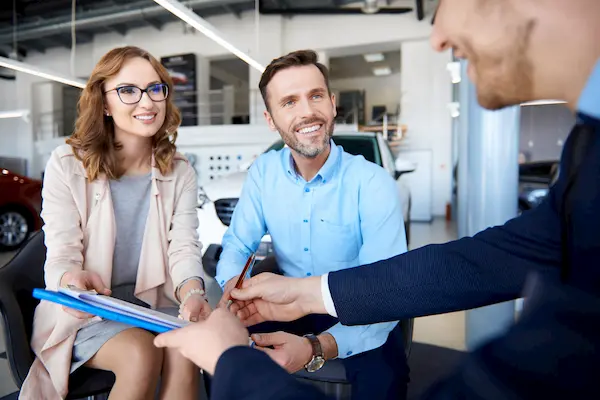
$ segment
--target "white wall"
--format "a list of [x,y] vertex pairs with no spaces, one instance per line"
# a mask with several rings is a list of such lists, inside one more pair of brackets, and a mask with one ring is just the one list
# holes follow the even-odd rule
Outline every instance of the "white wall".
[[401,78],[399,73],[387,76],[379,77],[375,76],[332,80],[330,83],[332,90],[336,93],[348,90],[362,90],[366,91],[365,98],[366,121],[370,121],[372,117],[372,107],[376,105],[385,105],[389,113],[395,113],[396,109],[400,104],[401,96]]
[[407,125],[407,135],[402,144],[402,152],[419,151],[431,151],[431,197],[432,201],[431,210],[434,215],[445,215],[446,203],[451,201],[451,173],[452,123],[450,113],[447,106],[452,100],[452,87],[450,77],[446,69],[447,63],[451,61],[451,52],[437,53],[432,50],[427,40],[403,42],[401,46],[402,65],[401,70],[402,91],[401,114],[401,122]]

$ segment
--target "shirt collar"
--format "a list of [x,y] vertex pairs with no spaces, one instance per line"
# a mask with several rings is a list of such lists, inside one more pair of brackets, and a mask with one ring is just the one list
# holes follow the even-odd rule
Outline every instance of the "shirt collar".
[[598,60],[592,73],[588,79],[587,83],[583,90],[579,99],[577,108],[579,113],[583,114],[596,119],[600,119],[600,60]]
[[[318,172],[312,180],[313,182],[319,177],[323,183],[330,181],[334,174],[340,157],[340,151],[331,138],[330,141],[330,153],[325,163]],[[295,163],[290,151],[286,146],[284,156],[288,160],[287,167],[287,173],[294,177],[299,178],[301,177],[297,172],[295,167]]]

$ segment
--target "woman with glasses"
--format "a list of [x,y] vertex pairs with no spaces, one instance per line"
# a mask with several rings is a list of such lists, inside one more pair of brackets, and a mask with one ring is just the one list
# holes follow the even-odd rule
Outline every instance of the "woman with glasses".
[[[181,117],[172,100],[172,82],[166,70],[153,56],[135,46],[110,50],[96,65],[81,96],[78,107],[79,114],[73,135],[52,153],[44,175],[42,215],[47,251],[45,274],[46,287],[51,290],[72,286],[105,294],[146,307],[160,310],[193,322],[206,317],[212,311],[205,298],[200,245],[197,232],[197,183],[195,171],[184,157],[176,152],[175,140]],[[108,321],[51,303],[42,301],[36,309],[31,345],[37,357],[21,390],[21,399],[55,399],[67,396],[69,376],[82,367],[112,371],[117,378],[109,399],[152,399],[160,377],[160,399],[198,399],[198,371],[191,363],[175,353],[154,347],[152,333],[116,322]]]

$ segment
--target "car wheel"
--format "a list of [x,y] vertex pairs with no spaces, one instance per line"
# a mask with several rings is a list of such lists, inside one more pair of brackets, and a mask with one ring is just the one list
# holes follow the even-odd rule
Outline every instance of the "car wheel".
[[0,251],[7,251],[19,248],[28,238],[30,231],[30,225],[28,221],[27,215],[20,210],[10,209],[0,210]]

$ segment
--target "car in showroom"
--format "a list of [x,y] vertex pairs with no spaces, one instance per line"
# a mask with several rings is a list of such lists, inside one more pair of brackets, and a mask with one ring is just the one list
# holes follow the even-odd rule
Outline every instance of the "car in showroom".
[[42,200],[41,192],[42,186],[42,181],[22,176],[0,166],[0,251],[7,251],[17,249],[26,241],[30,233],[41,229],[42,223],[40,215]]
[[558,177],[560,164],[558,160],[551,160],[547,161],[539,161],[523,163],[519,165],[519,193],[518,208],[519,214],[532,209],[539,205],[543,199],[547,196],[550,186],[555,182]]
[[[199,188],[198,202],[199,234],[203,247],[203,262],[205,270],[210,276],[214,276],[216,272],[216,267],[221,251],[221,241],[229,225],[251,163],[241,166],[239,171],[233,173],[211,182]],[[407,242],[410,237],[409,219],[411,206],[411,198],[409,189],[403,178],[403,174],[415,171],[414,163],[399,158],[395,158],[387,142],[381,134],[368,132],[344,132],[334,134],[333,139],[336,144],[342,146],[347,153],[355,155],[362,155],[365,159],[382,167],[395,179],[402,206]],[[266,234],[263,238],[256,252],[256,259],[260,260],[272,254],[273,248],[270,236]],[[282,150],[285,145],[282,140],[277,140],[264,152]]]

